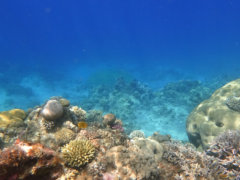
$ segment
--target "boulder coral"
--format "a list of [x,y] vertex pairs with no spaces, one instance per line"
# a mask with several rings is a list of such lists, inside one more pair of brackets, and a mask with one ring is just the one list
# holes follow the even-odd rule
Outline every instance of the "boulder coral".
[[238,79],[228,83],[214,92],[210,98],[206,100],[201,103],[192,111],[187,120],[186,127],[187,132],[190,142],[200,149],[207,149],[215,137],[219,135],[220,133],[225,131],[229,129],[233,130],[240,129],[240,112],[236,110],[237,107],[236,102],[240,102],[236,100],[240,97],[240,79]]
[[55,100],[49,100],[44,106],[41,112],[41,114],[44,118],[45,119],[49,121],[54,121],[59,118],[63,115],[63,110],[64,110],[62,105],[59,101]]

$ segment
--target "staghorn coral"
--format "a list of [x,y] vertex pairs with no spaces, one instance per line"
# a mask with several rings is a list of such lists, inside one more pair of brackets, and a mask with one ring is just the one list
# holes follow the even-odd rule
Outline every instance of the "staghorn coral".
[[76,134],[71,130],[67,128],[61,128],[61,129],[57,131],[54,135],[58,144],[61,146],[64,145],[75,138],[76,136]]
[[221,165],[228,170],[227,171],[227,172],[233,175],[238,176],[240,177],[240,131],[234,130],[230,130],[221,134],[217,137],[215,139],[209,148],[209,149],[205,150],[208,155],[216,157],[221,160]]
[[203,152],[198,152],[193,145],[189,144],[182,144],[178,142],[169,142],[164,144],[164,148],[165,150],[163,154],[163,161],[160,162],[161,172],[162,176],[170,178],[175,177],[175,179],[181,178],[184,179],[232,179],[236,179],[237,176],[238,175],[228,171],[226,167],[223,166],[222,161],[218,158],[209,156]]
[[62,148],[62,156],[64,160],[66,165],[73,168],[79,168],[84,165],[88,163],[94,158],[95,150],[94,146],[87,140],[72,140],[74,141],[70,141],[70,143],[66,145]]

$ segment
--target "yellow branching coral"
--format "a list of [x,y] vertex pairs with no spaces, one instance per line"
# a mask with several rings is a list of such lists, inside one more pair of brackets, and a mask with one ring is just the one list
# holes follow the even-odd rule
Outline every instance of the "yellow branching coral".
[[86,164],[92,160],[94,158],[95,150],[94,146],[87,140],[72,140],[74,141],[70,141],[70,143],[66,145],[62,148],[62,155],[66,165],[67,165],[74,168],[78,168]]

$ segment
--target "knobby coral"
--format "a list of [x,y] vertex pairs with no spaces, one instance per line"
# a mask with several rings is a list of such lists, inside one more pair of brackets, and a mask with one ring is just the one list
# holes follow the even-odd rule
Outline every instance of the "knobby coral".
[[81,140],[75,139],[77,140],[70,141],[70,143],[66,145],[62,148],[62,155],[66,165],[73,168],[79,168],[84,165],[88,163],[94,158],[95,152],[95,147],[87,140]]

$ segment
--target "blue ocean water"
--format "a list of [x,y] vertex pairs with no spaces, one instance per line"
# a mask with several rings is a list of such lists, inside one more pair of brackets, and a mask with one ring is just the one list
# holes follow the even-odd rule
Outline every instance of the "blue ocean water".
[[[186,140],[185,127],[185,121],[190,111],[199,103],[210,96],[213,91],[225,83],[240,76],[240,11],[240,2],[236,0],[185,1],[169,0],[164,1],[158,0],[103,1],[91,0],[87,1],[67,0],[56,1],[46,0],[27,0],[21,1],[14,0],[0,2],[0,97],[0,111],[16,108],[27,109],[43,103],[52,96],[62,96],[68,98],[72,103],[88,109],[99,109],[106,113],[113,112],[117,114],[130,129],[142,129],[148,136],[155,131],[169,133],[175,138]],[[195,90],[202,93],[197,98],[189,97],[197,95],[189,93]]]

